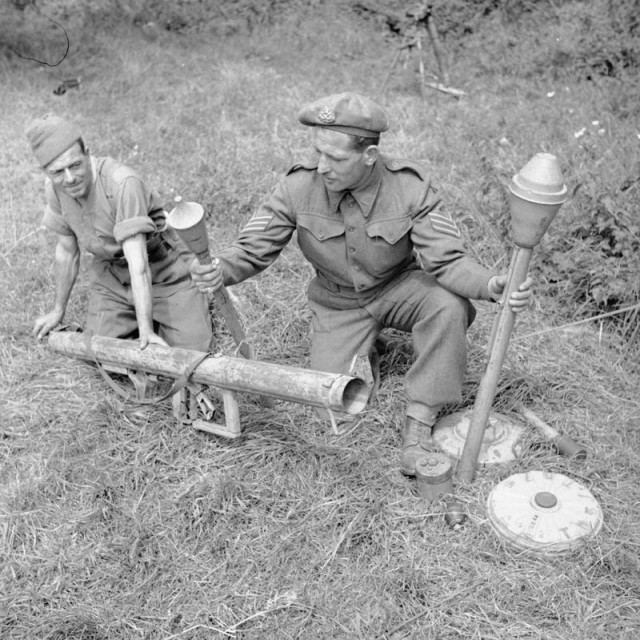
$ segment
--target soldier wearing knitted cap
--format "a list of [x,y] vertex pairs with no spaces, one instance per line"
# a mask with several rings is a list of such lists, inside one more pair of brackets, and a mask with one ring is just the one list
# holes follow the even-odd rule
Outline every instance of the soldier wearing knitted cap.
[[36,159],[46,174],[46,203],[43,224],[56,234],[55,265],[56,290],[53,310],[35,319],[34,334],[39,340],[63,321],[70,295],[78,274],[81,248],[92,255],[90,300],[85,331],[91,334],[121,338],[138,337],[141,349],[150,343],[177,346],[204,351],[208,350],[212,332],[206,301],[190,280],[188,266],[191,256],[172,231],[166,229],[165,213],[159,200],[134,171],[109,157],[95,157],[89,154],[79,129],[74,123],[52,115],[34,121],[27,129],[26,135]]
[[[378,359],[377,346],[380,331],[387,327],[411,333],[416,357],[404,380],[407,403],[399,466],[406,475],[415,475],[415,461],[432,446],[431,431],[442,404],[461,402],[461,388],[466,365],[466,331],[476,313],[469,299],[500,300],[507,277],[491,273],[468,256],[455,221],[443,208],[425,167],[413,161],[387,157],[379,152],[379,135],[388,129],[388,118],[382,107],[365,96],[350,92],[328,96],[304,106],[298,114],[301,123],[312,128],[312,157],[293,165],[240,233],[235,242],[220,253],[218,266],[191,265],[193,279],[202,290],[240,282],[271,265],[296,231],[300,249],[317,273],[307,290],[312,319],[311,367],[318,370],[346,373],[355,354],[369,354],[375,366]],[[515,312],[526,308],[532,298],[529,279],[508,300]]]

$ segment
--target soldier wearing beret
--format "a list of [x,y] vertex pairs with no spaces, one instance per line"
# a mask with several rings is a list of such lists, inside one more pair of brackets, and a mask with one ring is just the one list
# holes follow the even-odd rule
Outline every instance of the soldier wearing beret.
[[[399,466],[406,475],[415,475],[415,460],[431,447],[431,431],[442,404],[461,402],[461,389],[466,363],[466,331],[476,314],[469,299],[500,300],[507,277],[492,274],[468,256],[454,219],[443,209],[425,168],[416,162],[388,158],[379,152],[379,135],[389,127],[385,110],[365,96],[349,92],[328,96],[301,108],[299,122],[313,128],[313,157],[291,167],[271,195],[255,212],[234,243],[219,254],[219,266],[208,267],[192,264],[192,276],[201,289],[237,284],[271,265],[296,230],[300,248],[317,273],[307,290],[313,329],[310,367],[321,371],[346,372],[355,354],[375,354],[376,339],[383,328],[388,327],[412,333],[415,358],[404,382],[408,399]],[[508,300],[515,312],[528,306],[531,292],[529,280]]]
[[34,121],[28,128],[26,134],[36,159],[46,174],[46,205],[43,224],[57,235],[55,254],[55,297],[53,309],[35,320],[33,333],[39,340],[62,322],[70,295],[78,274],[81,248],[93,256],[89,305],[85,331],[92,334],[126,339],[137,337],[141,348],[151,343],[208,351],[212,333],[206,299],[193,285],[189,272],[190,255],[166,226],[165,213],[157,197],[133,170],[108,157],[95,157],[89,154],[80,131],[74,123],[52,115]]

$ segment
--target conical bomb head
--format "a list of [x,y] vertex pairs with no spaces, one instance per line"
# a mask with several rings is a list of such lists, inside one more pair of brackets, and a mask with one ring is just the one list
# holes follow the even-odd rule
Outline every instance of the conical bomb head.
[[509,186],[512,221],[512,233],[514,241],[517,245],[525,247],[532,247],[538,244],[560,207],[567,200],[567,190],[557,158],[551,154],[545,153],[538,153],[514,176]]
[[210,260],[209,255],[209,248],[207,232],[204,216],[204,209],[200,204],[193,202],[185,202],[180,198],[176,198],[177,205],[169,214],[167,218],[167,224],[176,231],[182,240],[201,262]]

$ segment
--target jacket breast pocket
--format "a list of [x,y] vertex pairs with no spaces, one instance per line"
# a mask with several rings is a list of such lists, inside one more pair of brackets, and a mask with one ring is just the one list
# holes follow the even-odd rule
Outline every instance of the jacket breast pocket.
[[410,218],[403,216],[375,221],[366,226],[366,230],[370,255],[369,262],[372,273],[382,276],[392,271],[411,257],[413,247],[410,237],[412,223]]
[[412,227],[412,222],[410,218],[404,216],[400,217],[381,220],[371,223],[366,227],[367,235],[374,241],[383,241],[390,245],[394,245],[400,241],[403,237],[407,236]]
[[344,235],[345,231],[344,221],[340,218],[336,217],[331,217],[310,213],[298,214],[297,222],[299,235],[302,236],[310,234],[315,241],[322,242]]
[[344,222],[341,218],[309,213],[299,214],[297,218],[298,243],[302,252],[315,268],[325,272],[344,272],[345,234]]

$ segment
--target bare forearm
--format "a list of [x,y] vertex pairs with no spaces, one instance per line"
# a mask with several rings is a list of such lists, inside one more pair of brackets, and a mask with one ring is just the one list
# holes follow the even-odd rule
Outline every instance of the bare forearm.
[[55,288],[54,311],[64,314],[74,285],[79,271],[79,251],[73,250],[57,245],[55,252]]
[[127,261],[130,274],[133,300],[138,326],[140,348],[144,350],[149,343],[167,346],[166,342],[154,332],[153,323],[153,299],[152,280],[144,234],[138,234],[124,240],[122,245],[124,254]]
[[55,290],[54,309],[35,319],[33,330],[33,335],[39,340],[43,339],[47,334],[62,322],[73,286],[78,275],[80,250],[75,236],[59,235],[55,251],[55,262],[54,266],[55,282]]
[[131,271],[131,283],[133,299],[140,336],[153,333],[153,321],[152,310],[153,306],[152,297],[152,284],[150,270],[147,264],[144,269]]

